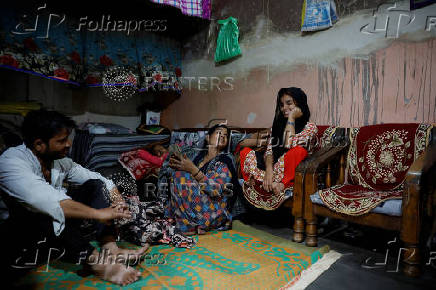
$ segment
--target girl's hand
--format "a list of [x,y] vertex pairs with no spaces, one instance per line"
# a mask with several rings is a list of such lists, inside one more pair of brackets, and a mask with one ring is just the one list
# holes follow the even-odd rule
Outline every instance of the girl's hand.
[[263,188],[268,192],[270,192],[273,188],[272,189],[273,179],[273,174],[272,170],[268,170],[268,168],[265,172],[263,183]]
[[294,120],[300,118],[303,114],[300,108],[296,106],[296,108],[295,106],[293,110],[292,108],[292,110],[289,114],[289,118],[287,119],[291,119]]
[[192,161],[188,158],[187,158],[186,154],[180,157],[180,159],[179,159],[173,156],[170,158],[169,162],[169,166],[174,169],[177,170],[185,171],[189,173],[194,173],[196,167]]

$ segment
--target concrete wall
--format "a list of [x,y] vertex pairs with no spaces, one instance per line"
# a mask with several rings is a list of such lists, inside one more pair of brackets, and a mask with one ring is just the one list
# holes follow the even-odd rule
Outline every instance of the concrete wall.
[[[226,118],[231,125],[246,127],[271,127],[277,90],[282,87],[297,86],[306,91],[312,113],[312,120],[319,124],[330,124],[344,126],[356,126],[369,124],[393,122],[436,122],[436,48],[436,25],[428,25],[432,21],[436,22],[436,4],[409,13],[409,1],[398,1],[393,4],[374,5],[371,9],[359,10],[350,15],[342,15],[338,23],[329,29],[303,36],[298,32],[288,32],[275,28],[272,20],[292,14],[283,7],[283,12],[271,16],[263,11],[246,17],[252,21],[251,25],[240,24],[245,36],[240,39],[243,56],[223,65],[214,65],[209,39],[203,49],[185,53],[183,75],[193,77],[192,88],[184,89],[182,97],[167,108],[162,115],[162,123],[171,128],[205,126],[211,118]],[[232,85],[221,89],[207,85],[207,80],[215,78],[221,81],[232,77]],[[266,6],[277,7],[279,1],[260,1]],[[240,1],[245,3],[246,11],[250,13],[249,4],[257,1]],[[233,13],[224,7],[216,14]],[[207,86],[199,86],[197,81],[202,77]],[[187,49],[193,45],[188,42]],[[384,25],[389,18],[388,26]]]

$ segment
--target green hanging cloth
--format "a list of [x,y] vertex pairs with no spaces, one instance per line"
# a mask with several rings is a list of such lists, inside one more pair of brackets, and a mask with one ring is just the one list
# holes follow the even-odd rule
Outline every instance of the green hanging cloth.
[[239,34],[239,29],[237,25],[237,19],[232,17],[223,20],[219,20],[218,23],[222,25],[219,32],[217,40],[217,46],[215,56],[215,62],[217,63],[226,60],[230,59],[241,54],[241,50],[238,42]]

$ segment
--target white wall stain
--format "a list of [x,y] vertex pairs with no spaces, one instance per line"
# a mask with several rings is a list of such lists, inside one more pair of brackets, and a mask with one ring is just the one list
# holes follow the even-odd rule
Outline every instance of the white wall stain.
[[[214,60],[201,60],[184,59],[183,75],[196,77],[201,76],[237,76],[241,78],[255,68],[268,66],[271,74],[286,71],[294,65],[303,64],[309,65],[316,64],[330,66],[334,66],[338,60],[355,55],[362,57],[372,52],[388,46],[397,38],[397,29],[399,39],[405,41],[422,41],[436,36],[436,25],[432,26],[430,24],[432,17],[436,17],[436,4],[409,12],[409,0],[397,1],[397,5],[389,4],[383,4],[377,11],[369,10],[364,10],[340,19],[332,28],[304,36],[299,33],[283,33],[279,34],[272,32],[262,39],[258,39],[259,31],[265,24],[264,19],[258,18],[259,22],[240,44],[243,56],[228,64],[215,67]],[[389,20],[390,26],[383,30],[387,17]],[[405,17],[400,17],[401,14],[410,15]]]
[[250,124],[254,123],[255,120],[257,116],[256,113],[252,112],[250,112],[247,117],[247,123]]

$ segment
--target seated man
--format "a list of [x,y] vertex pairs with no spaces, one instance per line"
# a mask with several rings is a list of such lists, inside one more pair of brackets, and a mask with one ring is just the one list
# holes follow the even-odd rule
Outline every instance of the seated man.
[[[38,110],[29,112],[25,118],[22,127],[24,144],[7,149],[0,157],[0,191],[8,205],[10,217],[5,224],[6,230],[2,229],[3,252],[9,257],[2,257],[1,262],[8,272],[16,273],[16,269],[28,267],[30,260],[38,259],[37,263],[46,263],[55,256],[77,264],[82,263],[103,279],[121,285],[126,285],[137,280],[141,273],[132,268],[122,265],[133,257],[137,260],[145,251],[148,245],[136,251],[119,249],[116,245],[112,220],[131,217],[124,203],[110,205],[108,195],[103,191],[108,189],[110,195],[119,195],[118,189],[114,185],[112,181],[105,178],[98,173],[89,171],[66,157],[72,142],[68,138],[75,125],[71,119],[55,111]],[[84,219],[91,221],[92,234],[84,236],[83,231]],[[89,243],[94,236],[100,243],[104,259],[100,259],[102,255]],[[63,183],[68,183],[79,186],[76,190],[67,192]]]

